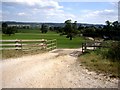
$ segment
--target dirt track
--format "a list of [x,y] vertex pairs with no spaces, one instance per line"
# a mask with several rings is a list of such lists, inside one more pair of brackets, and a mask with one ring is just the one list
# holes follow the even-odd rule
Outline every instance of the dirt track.
[[[0,69],[2,69],[2,76],[3,76],[1,82],[2,80],[2,87],[5,88],[98,88],[106,88],[104,87],[111,88],[117,88],[118,86],[118,80],[116,79],[109,79],[102,75],[97,75],[96,73],[92,72],[90,72],[82,66],[81,65],[81,64],[77,62],[77,57],[74,57],[74,53],[71,52],[73,52],[77,50],[73,50],[65,49],[63,50],[57,50],[50,52],[47,53],[30,56],[21,57],[21,58],[5,60],[0,62],[1,65],[2,63],[2,68],[1,67]],[[73,53],[71,54],[69,53]]]

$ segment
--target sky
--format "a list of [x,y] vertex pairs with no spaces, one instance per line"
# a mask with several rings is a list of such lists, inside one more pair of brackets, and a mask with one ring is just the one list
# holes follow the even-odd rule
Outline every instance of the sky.
[[64,23],[65,21],[66,20],[71,19],[73,22],[76,21],[79,23],[99,24],[105,24],[105,21],[108,20],[112,22],[118,20],[118,2],[92,2],[94,1],[90,2],[71,1],[67,1],[51,0],[16,0],[12,1],[5,1],[0,4],[2,8],[0,11],[1,16],[0,17],[2,20],[3,21],[9,21],[26,22],[45,22],[60,23]]

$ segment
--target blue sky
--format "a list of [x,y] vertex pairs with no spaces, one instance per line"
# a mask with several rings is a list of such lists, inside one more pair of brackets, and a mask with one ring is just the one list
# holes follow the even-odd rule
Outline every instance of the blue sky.
[[2,2],[2,11],[0,11],[1,14],[2,12],[2,20],[5,21],[12,21],[29,22],[56,22],[63,23],[65,20],[70,19],[74,21],[72,22],[76,21],[79,23],[86,23],[101,24],[105,24],[106,19],[107,20],[114,21],[118,20],[118,11],[117,2],[60,2],[53,0],[20,0],[14,0],[14,2]]

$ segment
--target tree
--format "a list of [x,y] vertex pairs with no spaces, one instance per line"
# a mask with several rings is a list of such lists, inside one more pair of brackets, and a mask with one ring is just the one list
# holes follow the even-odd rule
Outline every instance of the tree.
[[114,31],[115,30],[119,30],[119,28],[120,26],[118,21],[116,21],[112,23]]
[[110,27],[111,23],[111,22],[107,20],[106,22],[105,22],[108,27]]
[[84,29],[83,33],[82,31],[83,35],[84,36],[93,37],[93,39],[96,35],[97,36],[95,32],[96,32],[96,30],[94,26],[86,26]]
[[7,31],[8,26],[7,23],[2,23],[2,33],[4,33],[4,35]]
[[42,24],[41,29],[42,33],[47,33],[48,29],[48,26],[44,24]]
[[7,33],[10,37],[12,35],[10,34],[15,34],[16,29],[13,27],[8,27],[7,30],[6,35]]
[[2,23],[2,33],[6,34],[10,36],[12,35],[10,34],[15,34],[16,30],[17,31],[15,27],[7,27],[9,26],[5,23]]
[[104,22],[106,23],[106,24],[103,29],[104,35],[105,36],[106,36],[110,39],[112,35],[111,31],[112,29],[112,23],[109,21]]
[[80,24],[78,28],[78,30],[82,33],[84,29],[84,28],[85,27]]
[[120,40],[120,23],[118,21],[114,21],[112,24],[112,32],[111,32],[113,35],[113,39],[116,40]]
[[77,25],[77,21],[75,21],[72,26],[73,28],[73,35],[75,36],[79,33]]
[[68,39],[69,37],[71,41],[73,37],[73,29],[72,25],[71,20],[67,20],[65,21],[65,25],[64,29],[65,33],[67,36]]
[[59,27],[54,27],[54,31],[58,33],[63,33],[63,27],[61,27],[57,26]]
[[54,27],[51,26],[49,29],[50,31],[54,31]]
[[76,30],[77,30],[77,22],[76,20],[73,24],[73,29]]

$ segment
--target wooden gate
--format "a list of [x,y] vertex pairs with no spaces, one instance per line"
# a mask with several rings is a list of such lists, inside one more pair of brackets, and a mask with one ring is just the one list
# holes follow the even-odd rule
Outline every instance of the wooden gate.
[[52,50],[56,48],[57,48],[57,40],[56,39],[52,40],[40,39],[42,40],[0,40],[0,50],[8,50],[9,48],[9,50],[13,49],[18,50],[31,50],[40,49],[49,50],[47,51]]

